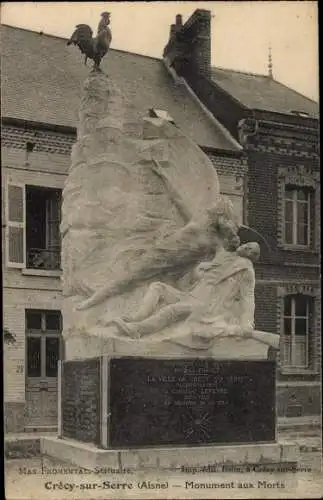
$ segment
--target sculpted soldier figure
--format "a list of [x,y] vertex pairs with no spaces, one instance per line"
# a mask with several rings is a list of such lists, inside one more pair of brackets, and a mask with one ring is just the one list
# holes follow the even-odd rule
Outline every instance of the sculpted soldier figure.
[[152,335],[177,322],[181,322],[181,336],[175,342],[181,344],[181,337],[185,337],[185,346],[189,336],[192,347],[196,348],[212,342],[215,337],[237,335],[250,336],[254,328],[254,297],[255,279],[252,261],[256,261],[259,257],[259,245],[255,243],[249,243],[238,247],[236,251],[225,249],[226,241],[235,246],[238,242],[237,237],[230,220],[221,220],[221,215],[214,240],[216,254],[214,259],[209,262],[203,262],[195,269],[193,278],[195,282],[191,289],[183,292],[165,283],[157,282],[151,284],[141,306],[136,314],[132,318],[123,317],[102,321],[104,325],[115,324],[126,335],[135,338]]

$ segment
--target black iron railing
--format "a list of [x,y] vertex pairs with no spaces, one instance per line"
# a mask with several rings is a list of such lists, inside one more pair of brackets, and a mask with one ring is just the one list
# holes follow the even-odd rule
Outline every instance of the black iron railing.
[[31,248],[27,250],[27,268],[35,269],[54,270],[59,270],[61,267],[61,252],[60,248],[58,249],[52,249],[50,250],[44,249]]

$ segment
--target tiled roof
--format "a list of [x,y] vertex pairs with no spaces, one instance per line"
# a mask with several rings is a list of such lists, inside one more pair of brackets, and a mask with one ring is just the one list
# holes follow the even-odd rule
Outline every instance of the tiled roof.
[[308,113],[310,117],[318,117],[319,111],[319,104],[288,87],[267,76],[241,72],[228,69],[218,68],[212,68],[212,80],[215,83],[242,104],[248,108],[287,114],[293,111]]
[[[90,71],[91,61],[88,68],[84,64],[84,58],[76,47],[67,47],[65,39],[8,26],[2,26],[2,116],[66,126],[77,126],[78,110],[83,82]],[[205,112],[183,85],[176,85],[161,60],[111,49],[102,63],[102,69],[119,85],[126,97],[131,100],[141,115],[147,115],[149,107],[167,111],[182,130],[201,146],[230,150],[238,149],[230,138]]]

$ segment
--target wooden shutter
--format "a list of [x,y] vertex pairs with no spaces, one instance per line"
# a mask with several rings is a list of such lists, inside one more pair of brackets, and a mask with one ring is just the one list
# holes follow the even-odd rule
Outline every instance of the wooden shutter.
[[24,268],[26,264],[26,233],[25,229],[26,213],[25,185],[7,183],[6,204],[6,262],[8,267]]

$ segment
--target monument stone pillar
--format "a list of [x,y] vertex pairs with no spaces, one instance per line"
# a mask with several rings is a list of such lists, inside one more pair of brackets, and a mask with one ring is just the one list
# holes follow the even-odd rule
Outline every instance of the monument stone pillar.
[[276,362],[268,357],[268,352],[278,348],[278,336],[268,333],[255,331],[253,327],[254,290],[253,247],[227,249],[223,242],[234,241],[235,227],[225,203],[214,206],[220,198],[220,187],[214,166],[200,148],[174,125],[164,120],[145,117],[144,110],[136,110],[125,98],[110,78],[100,72],[91,72],[84,86],[77,140],[72,152],[71,166],[63,194],[63,315],[66,358],[60,365],[59,437],[42,439],[43,452],[90,469],[100,466],[136,469],[173,469],[209,464],[249,466],[297,466],[297,445],[278,442],[276,423]]

